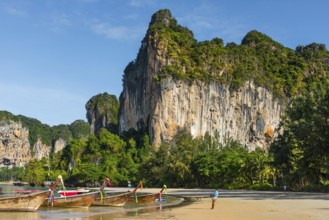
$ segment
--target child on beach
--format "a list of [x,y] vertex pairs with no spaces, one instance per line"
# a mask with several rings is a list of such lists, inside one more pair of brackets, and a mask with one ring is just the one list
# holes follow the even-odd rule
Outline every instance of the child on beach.
[[211,195],[212,201],[212,208],[210,209],[214,209],[215,203],[218,198],[218,191],[216,191],[218,190],[214,191],[213,195]]

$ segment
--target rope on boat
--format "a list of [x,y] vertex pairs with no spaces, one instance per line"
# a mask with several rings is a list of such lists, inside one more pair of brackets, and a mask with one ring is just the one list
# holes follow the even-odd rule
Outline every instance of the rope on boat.
[[63,186],[64,192],[64,198],[66,202],[66,190],[62,176],[61,175],[57,178],[60,178],[62,186]]
[[100,194],[101,202],[103,202],[103,195],[102,191],[98,190]]

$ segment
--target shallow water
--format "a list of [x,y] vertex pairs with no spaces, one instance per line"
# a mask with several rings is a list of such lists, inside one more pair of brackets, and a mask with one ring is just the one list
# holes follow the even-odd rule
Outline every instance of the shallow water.
[[9,212],[0,212],[0,219],[9,219],[7,220],[20,219],[28,220],[37,219],[51,219],[56,220],[60,219],[77,220],[83,219],[84,220],[113,219],[118,217],[123,218],[131,216],[135,216],[144,215],[148,213],[152,215],[183,203],[183,199],[172,197],[168,197],[168,201],[164,203],[160,203],[152,202],[151,204],[141,205],[137,204],[133,202],[129,202],[123,207],[99,207],[95,206],[79,208],[45,208],[41,207],[35,212],[23,212],[19,213]]
[[[21,219],[28,220],[36,219],[67,220],[91,220],[124,219],[134,216],[140,216],[144,219],[153,219],[153,216],[159,215],[169,215],[163,211],[179,206],[184,205],[188,201],[184,201],[184,199],[170,196],[167,196],[167,201],[162,203],[153,202],[146,204],[137,204],[133,201],[129,201],[124,207],[99,207],[95,206],[78,208],[47,208],[41,207],[35,212],[20,212],[16,213],[12,212],[0,212],[0,219],[2,220],[6,219],[7,220]],[[16,189],[22,189],[22,187],[4,187],[6,193],[12,192]]]

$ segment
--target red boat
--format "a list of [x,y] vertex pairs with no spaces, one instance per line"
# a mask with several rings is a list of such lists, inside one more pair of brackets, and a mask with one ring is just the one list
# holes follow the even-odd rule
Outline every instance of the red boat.
[[90,192],[90,190],[80,189],[76,189],[78,190],[68,190],[58,191],[58,194],[59,192],[61,197],[68,196],[72,196],[81,195],[79,194]]

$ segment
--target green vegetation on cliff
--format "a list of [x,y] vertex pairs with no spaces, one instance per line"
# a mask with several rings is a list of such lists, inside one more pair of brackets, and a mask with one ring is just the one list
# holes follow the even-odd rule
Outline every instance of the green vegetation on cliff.
[[117,132],[118,122],[118,113],[120,104],[116,96],[115,95],[111,95],[105,92],[105,93],[94,96],[86,103],[85,107],[87,111],[87,116],[88,122],[94,126],[95,128],[95,133],[99,132],[101,128],[106,128],[115,133]]
[[276,95],[284,97],[295,95],[307,87],[307,83],[314,78],[314,75],[320,77],[324,74],[328,74],[329,53],[323,44],[318,44],[314,43],[307,46],[298,46],[295,51],[284,46],[276,42],[266,35],[256,31],[250,31],[243,39],[241,45],[229,43],[224,47],[223,40],[216,38],[210,41],[197,42],[194,38],[192,32],[186,28],[178,25],[176,20],[172,16],[169,10],[159,10],[152,18],[149,28],[149,36],[153,45],[164,53],[169,64],[162,67],[162,72],[155,76],[159,79],[171,75],[179,79],[192,81],[196,79],[202,80],[207,82],[216,81],[228,84],[234,87],[239,87],[247,80],[254,80],[257,85],[265,87],[273,91]]
[[0,111],[0,122],[5,123],[12,121],[17,122],[21,122],[22,127],[29,129],[29,140],[31,147],[36,143],[39,138],[44,144],[52,146],[57,139],[61,138],[65,140],[69,141],[74,138],[85,138],[89,136],[90,130],[90,125],[86,122],[82,120],[77,120],[69,125],[60,125],[52,127],[39,121],[39,120],[21,115],[13,115],[12,113],[5,111]]

